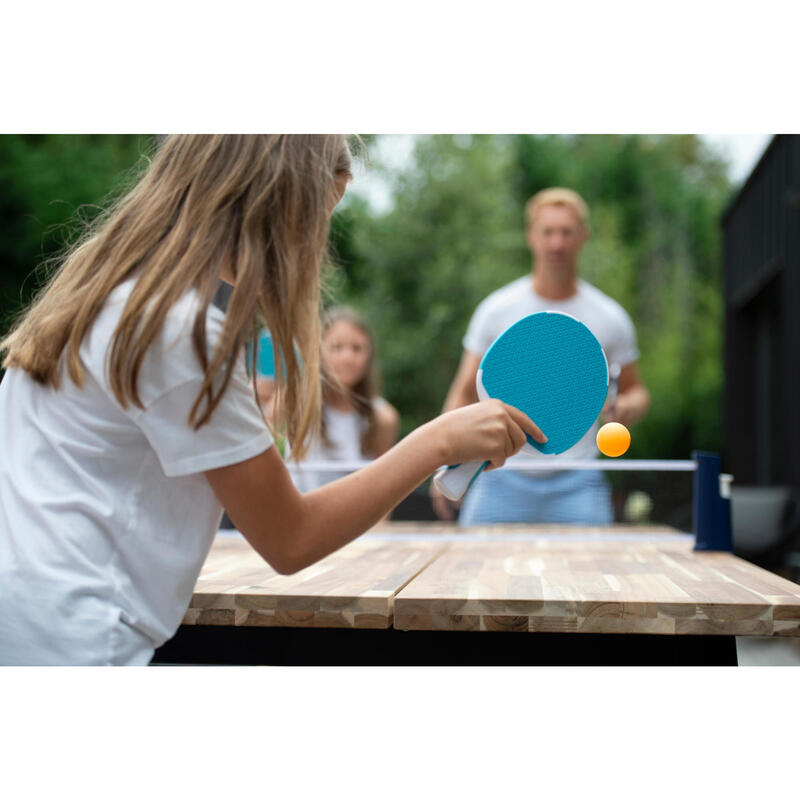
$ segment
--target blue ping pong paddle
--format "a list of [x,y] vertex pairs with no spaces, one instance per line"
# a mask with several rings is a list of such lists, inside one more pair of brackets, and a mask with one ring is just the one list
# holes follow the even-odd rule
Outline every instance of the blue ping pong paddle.
[[[481,360],[476,378],[476,387],[480,400],[498,399],[525,412],[549,439],[544,445],[528,437],[522,448],[532,454],[557,455],[575,445],[593,425],[602,410],[608,391],[608,366],[602,347],[586,325],[566,313],[547,311],[529,315],[510,326],[493,342]],[[442,468],[434,478],[434,484],[450,500],[459,500],[489,461],[477,461]]]
[[258,339],[257,350],[257,372],[259,377],[264,378],[275,378],[275,368],[273,342],[270,334],[267,329],[262,329]]

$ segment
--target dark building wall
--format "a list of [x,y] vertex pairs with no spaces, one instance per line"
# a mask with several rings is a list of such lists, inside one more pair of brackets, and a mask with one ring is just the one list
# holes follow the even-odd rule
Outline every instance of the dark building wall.
[[725,400],[726,466],[740,484],[789,484],[800,488],[800,326],[800,135],[777,135],[723,217],[725,293]]

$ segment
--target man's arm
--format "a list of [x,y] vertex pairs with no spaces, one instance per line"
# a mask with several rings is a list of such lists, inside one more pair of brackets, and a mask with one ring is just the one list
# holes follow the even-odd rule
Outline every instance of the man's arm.
[[636,361],[622,368],[619,375],[617,397],[613,403],[603,411],[606,421],[615,421],[629,427],[644,417],[650,407],[650,396],[648,391],[641,380]]
[[458,370],[448,392],[443,409],[443,413],[478,401],[476,386],[476,378],[481,358],[470,352],[465,350],[462,355]]

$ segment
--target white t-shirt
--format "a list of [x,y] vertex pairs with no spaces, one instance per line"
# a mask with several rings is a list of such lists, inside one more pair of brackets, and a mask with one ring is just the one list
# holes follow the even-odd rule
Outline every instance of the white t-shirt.
[[[175,634],[191,596],[223,511],[203,472],[250,458],[269,448],[273,442],[256,402],[243,357],[238,361],[230,383],[210,421],[195,432],[187,421],[204,376],[189,335],[197,306],[197,293],[190,292],[170,310],[161,332],[143,361],[138,383],[143,410],[134,405],[122,409],[110,389],[106,375],[107,347],[133,283],[129,281],[114,290],[79,350],[86,377],[81,389],[65,376],[59,391],[40,385],[19,369],[8,369],[0,387],[0,664],[148,664],[154,649]],[[207,315],[207,338],[211,349],[220,335],[225,314],[211,305]]]
[[[634,326],[629,316],[620,304],[583,280],[578,281],[577,291],[571,298],[556,301],[543,298],[534,291],[532,277],[527,274],[492,293],[480,303],[473,315],[463,340],[464,349],[481,358],[498,336],[508,327],[529,314],[545,311],[558,311],[569,314],[585,324],[597,338],[604,351],[609,365],[617,363],[621,368],[636,361],[639,357]],[[595,438],[598,426],[597,422],[575,446],[557,456],[538,454],[532,456],[527,453],[511,457],[515,461],[532,457],[552,459],[583,459],[597,457]],[[545,473],[532,473],[544,478]]]
[[[366,460],[361,450],[361,438],[367,427],[367,420],[355,411],[342,411],[324,404],[323,409],[327,435],[331,443],[329,447],[324,443],[319,433],[312,438],[308,453],[303,462],[296,463],[288,458],[291,449],[287,448],[287,466],[295,484],[300,491],[305,493],[349,474],[351,470],[337,471],[314,471],[305,466],[306,462],[332,461],[355,462]],[[387,401],[380,397],[373,399],[373,408],[377,410],[387,405]]]

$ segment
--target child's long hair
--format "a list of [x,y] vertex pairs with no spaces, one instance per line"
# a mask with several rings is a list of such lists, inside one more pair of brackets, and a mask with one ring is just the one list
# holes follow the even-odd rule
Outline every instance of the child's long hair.
[[[136,186],[91,225],[82,239],[66,253],[59,270],[0,345],[6,352],[4,366],[25,369],[37,382],[59,388],[62,354],[70,378],[79,386],[84,381],[78,348],[112,290],[128,278],[138,278],[109,345],[109,382],[117,400],[125,407],[131,402],[142,408],[136,382],[145,353],[156,338],[170,308],[193,286],[199,292],[200,306],[192,328],[193,345],[206,377],[189,415],[189,423],[198,428],[209,420],[227,386],[246,340],[256,332],[261,314],[285,363],[285,373],[277,375],[282,421],[298,455],[305,453],[308,435],[317,427],[321,415],[319,301],[321,268],[325,255],[335,178],[350,176],[350,153],[346,137],[338,135],[181,135],[166,137]],[[209,359],[206,341],[206,313],[224,266],[236,277],[220,340]]]
[[[323,317],[322,330],[322,340],[330,328],[339,321],[347,322],[360,330],[369,342],[369,355],[362,378],[354,387],[343,387],[336,378],[325,371],[325,380],[323,388],[323,402],[328,393],[334,390],[346,394],[354,406],[357,413],[363,417],[366,423],[360,444],[362,454],[366,456],[376,456],[375,438],[377,434],[376,417],[373,402],[378,396],[380,389],[380,379],[377,364],[375,338],[369,323],[352,308],[345,306],[336,306],[326,310]],[[327,445],[331,444],[323,416],[321,430],[323,442]]]

